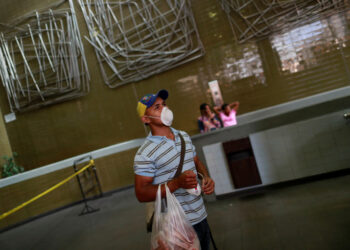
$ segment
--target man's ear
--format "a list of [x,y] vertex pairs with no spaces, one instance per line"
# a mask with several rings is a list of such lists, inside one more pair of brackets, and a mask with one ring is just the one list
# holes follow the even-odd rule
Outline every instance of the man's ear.
[[141,120],[144,124],[146,124],[150,123],[150,121],[149,117],[143,116],[142,115]]

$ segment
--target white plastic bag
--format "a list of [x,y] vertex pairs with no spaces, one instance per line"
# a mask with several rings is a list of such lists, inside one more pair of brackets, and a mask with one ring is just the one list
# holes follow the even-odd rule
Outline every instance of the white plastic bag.
[[161,185],[159,185],[156,198],[155,205],[155,209],[153,225],[151,239],[151,249],[154,250],[200,250],[200,245],[197,234],[191,225],[188,221],[184,212],[181,206],[174,195],[170,191],[165,183],[166,195],[166,206],[164,203],[162,208],[161,189]]

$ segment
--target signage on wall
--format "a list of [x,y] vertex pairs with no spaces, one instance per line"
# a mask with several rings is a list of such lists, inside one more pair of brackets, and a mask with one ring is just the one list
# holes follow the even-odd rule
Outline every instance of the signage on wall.
[[224,103],[223,100],[219,85],[217,80],[215,80],[208,82],[208,83],[211,93],[213,100],[215,106],[220,106]]
[[8,123],[16,120],[16,116],[15,113],[11,113],[4,115],[4,119],[6,123]]

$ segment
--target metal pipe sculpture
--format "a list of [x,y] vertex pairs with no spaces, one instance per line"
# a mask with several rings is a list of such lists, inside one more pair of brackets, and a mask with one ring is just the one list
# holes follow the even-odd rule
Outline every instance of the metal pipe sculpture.
[[265,37],[272,32],[282,30],[287,24],[289,28],[298,26],[315,21],[322,15],[331,15],[350,7],[348,0],[219,0],[223,9],[227,15],[232,29],[237,41],[243,43],[248,40]]
[[83,46],[81,39],[75,12],[72,0],[69,0],[70,9],[59,9],[40,12],[36,11],[19,19],[13,25],[5,25],[9,31],[0,35],[0,77],[5,88],[10,108],[12,112],[22,112],[39,108],[45,106],[86,95],[89,91],[89,82],[90,78],[89,74]]
[[109,1],[97,0],[93,1],[89,0],[78,0],[84,15],[89,32],[89,38],[85,37],[94,48],[105,83],[111,88],[117,87],[132,82],[138,81],[188,62],[200,57],[204,55],[204,49],[199,37],[191,9],[190,3],[186,0],[141,0]]

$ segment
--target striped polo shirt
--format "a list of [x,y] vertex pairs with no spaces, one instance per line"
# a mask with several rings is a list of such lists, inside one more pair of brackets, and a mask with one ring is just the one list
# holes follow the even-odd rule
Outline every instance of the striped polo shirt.
[[[179,132],[183,136],[186,146],[186,147],[182,172],[188,170],[192,170],[196,175],[197,173],[194,161],[195,154],[195,148],[189,136],[186,132],[176,130],[171,128],[173,133],[175,136],[175,141],[171,140],[164,136],[154,136],[150,133],[136,154],[134,161],[134,171],[136,175],[151,177],[153,177],[153,185],[163,184],[173,179],[180,162],[181,146],[181,140],[178,134]],[[173,193],[181,205],[190,223],[194,225],[200,222],[207,217],[207,215],[202,197],[189,194],[184,188],[179,188]]]

